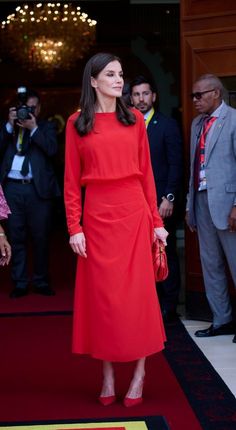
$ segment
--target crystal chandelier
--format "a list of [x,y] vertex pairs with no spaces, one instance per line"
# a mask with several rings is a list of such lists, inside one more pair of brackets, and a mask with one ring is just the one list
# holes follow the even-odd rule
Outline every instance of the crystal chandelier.
[[79,6],[69,3],[45,3],[32,3],[26,4],[16,7],[15,13],[10,14],[1,24],[1,39],[2,53],[13,58],[16,62],[20,62],[23,67],[30,70],[37,69],[51,70],[56,68],[65,69],[69,69],[74,66],[79,59],[83,58],[90,48],[95,43],[96,21],[89,18],[87,14],[82,12]]

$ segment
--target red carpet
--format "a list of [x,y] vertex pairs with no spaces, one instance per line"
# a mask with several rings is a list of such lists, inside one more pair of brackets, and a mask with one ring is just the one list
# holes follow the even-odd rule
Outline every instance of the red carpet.
[[13,287],[10,275],[10,267],[1,268],[0,273],[1,278],[0,287],[0,315],[11,314],[38,313],[72,311],[75,273],[76,258],[69,246],[67,236],[65,231],[60,230],[55,232],[52,239],[52,246],[50,260],[50,284],[52,288],[56,293],[56,296],[47,297],[32,293],[31,288],[28,295],[17,299],[10,299],[9,294]]
[[28,295],[21,298],[15,299],[9,299],[9,293],[10,289],[6,289],[6,283],[4,289],[0,288],[0,316],[5,315],[9,315],[31,313],[35,313],[68,312],[72,312],[73,296],[73,288],[65,286],[65,288],[57,288],[55,296],[47,297],[36,294],[31,293]]
[[[192,409],[163,354],[159,354],[150,358],[147,362],[147,374],[144,395],[145,399],[144,403],[134,408],[126,409],[120,402],[108,407],[101,406],[96,400],[101,382],[101,362],[88,358],[71,355],[71,316],[53,315],[49,316],[19,316],[14,318],[4,317],[0,319],[1,352],[0,359],[1,384],[0,393],[0,425],[11,423],[68,420],[73,420],[93,418],[145,416],[165,416],[171,430],[202,430]],[[117,392],[122,398],[127,389],[133,368],[133,363],[115,365],[117,380]]]

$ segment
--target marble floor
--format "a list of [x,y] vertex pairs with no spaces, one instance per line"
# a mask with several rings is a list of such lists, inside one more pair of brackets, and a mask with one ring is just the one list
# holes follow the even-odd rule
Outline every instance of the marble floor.
[[180,303],[178,311],[181,316],[181,319],[191,337],[202,351],[220,376],[224,381],[235,397],[236,397],[236,343],[232,343],[233,335],[222,336],[218,336],[210,338],[198,338],[194,336],[194,332],[199,329],[206,329],[210,324],[210,322],[190,320],[186,319],[185,314],[185,282],[184,275],[185,271],[184,256],[184,229],[180,228],[177,232],[177,245],[182,275],[182,290],[180,294]]
[[210,362],[220,376],[234,395],[236,398],[236,343],[232,343],[233,335],[210,337],[212,338],[198,338],[194,336],[194,332],[199,329],[207,328],[210,324],[206,322],[201,321],[189,320],[182,317],[181,319],[191,337],[202,351],[206,357]]

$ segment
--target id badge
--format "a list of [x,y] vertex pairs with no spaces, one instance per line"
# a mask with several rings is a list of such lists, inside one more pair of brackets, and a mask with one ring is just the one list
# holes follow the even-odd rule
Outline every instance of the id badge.
[[205,180],[206,182],[205,170],[203,169],[204,170],[200,170],[200,174],[199,175],[200,181],[204,181]]
[[199,191],[206,190],[207,186],[206,185],[206,181],[205,172],[204,170],[200,172]]

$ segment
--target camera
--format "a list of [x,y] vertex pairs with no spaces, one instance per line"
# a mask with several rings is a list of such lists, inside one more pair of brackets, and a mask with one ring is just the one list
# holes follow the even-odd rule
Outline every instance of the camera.
[[30,107],[26,105],[27,99],[27,91],[26,87],[20,87],[17,89],[17,93],[19,104],[16,109],[17,119],[20,120],[24,120],[29,119],[32,117],[28,114],[33,114],[34,116],[35,107],[33,106]]

